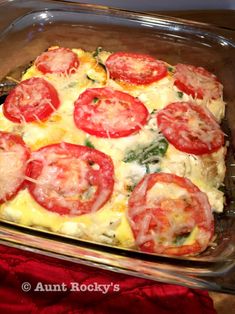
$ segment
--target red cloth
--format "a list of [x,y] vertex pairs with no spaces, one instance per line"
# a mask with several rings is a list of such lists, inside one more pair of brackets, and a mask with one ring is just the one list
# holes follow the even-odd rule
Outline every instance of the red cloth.
[[[8,314],[13,313],[21,314],[34,313],[43,313],[58,314],[62,313],[71,314],[90,314],[94,313],[103,314],[107,313],[130,314],[134,313],[181,314],[215,314],[212,301],[206,291],[196,290],[174,285],[158,283],[154,281],[142,279],[86,266],[43,256],[0,245],[0,252],[1,256],[0,265],[0,313]],[[106,285],[110,284],[107,294],[100,291],[71,291],[71,284],[75,285],[76,283],[80,285],[80,289],[88,287],[95,289],[102,284]],[[67,287],[67,291],[33,291],[36,287],[45,289],[44,284],[58,284],[54,289],[63,289],[62,284]],[[31,290],[25,293],[20,286],[25,282],[31,283]],[[37,286],[39,282],[42,286]]]

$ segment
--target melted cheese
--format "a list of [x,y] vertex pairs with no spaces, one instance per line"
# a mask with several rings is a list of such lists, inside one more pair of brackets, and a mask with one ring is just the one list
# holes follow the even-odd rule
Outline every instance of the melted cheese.
[[[103,67],[98,64],[97,60],[104,64],[110,53],[102,51],[95,60],[92,54],[81,49],[72,49],[79,57],[79,69],[68,75],[41,74],[33,64],[23,76],[22,81],[31,77],[42,77],[52,84],[58,91],[61,102],[59,109],[45,122],[22,123],[21,125],[13,123],[5,118],[0,110],[0,129],[6,131],[20,134],[26,143],[33,151],[51,143],[66,142],[83,145],[87,139],[99,150],[111,156],[115,167],[115,179],[114,192],[110,200],[97,212],[79,216],[67,216],[48,211],[35,202],[26,189],[20,191],[14,199],[0,206],[0,217],[9,220],[28,226],[34,226],[71,236],[126,247],[133,247],[135,242],[129,223],[126,216],[128,197],[126,186],[130,186],[139,182],[146,172],[146,168],[136,162],[124,163],[123,159],[126,152],[131,149],[152,143],[158,131],[155,117],[149,120],[148,124],[140,129],[139,133],[122,138],[112,139],[98,138],[87,134],[75,126],[73,118],[74,102],[83,91],[91,87],[109,86],[128,93],[142,101],[150,112],[161,109],[171,102],[192,99],[186,94],[179,96],[177,88],[173,84],[173,77],[169,75],[160,81],[144,86],[134,86],[110,80]],[[223,207],[223,193],[217,189],[223,180],[225,170],[224,159],[225,150],[224,149],[205,157],[192,156],[178,151],[170,144],[166,156],[162,158],[156,169],[165,172],[170,172],[187,177],[203,191],[205,191],[214,210],[220,212]],[[207,103],[197,102],[201,105],[207,106],[219,121],[224,113],[224,103],[221,99]],[[186,241],[189,245],[196,236],[197,230],[196,227]],[[172,195],[181,195],[181,192],[174,187],[170,187]],[[153,188],[149,195],[156,193]],[[211,162],[211,168],[207,167]],[[160,192],[164,194],[164,188]],[[146,217],[145,226],[148,222]]]
[[157,183],[148,191],[147,196],[147,203],[150,204],[155,204],[153,203],[157,200],[155,199],[168,199],[169,197],[172,199],[176,199],[186,197],[188,193],[187,192],[186,190],[173,183],[165,184],[161,183]]
[[221,212],[223,208],[224,199],[223,194],[218,188],[223,183],[226,168],[225,167],[224,157],[226,149],[223,147],[216,152],[209,155],[198,156],[184,153],[179,151],[169,144],[168,150],[165,157],[161,160],[160,167],[163,172],[172,173],[176,174],[183,177],[187,177],[189,179],[203,191],[207,194],[210,203],[214,212]]
[[115,210],[106,205],[101,210],[88,215],[72,216],[60,215],[54,212],[51,212],[43,208],[36,202],[33,199],[30,195],[27,190],[21,190],[18,194],[11,202],[7,202],[1,206],[1,216],[3,219],[10,220],[23,225],[31,226],[49,230],[53,232],[66,234],[70,236],[79,237],[95,241],[103,242],[115,245],[120,245],[125,247],[134,246],[134,240],[128,223],[126,218],[123,214],[123,205],[118,204],[118,201],[114,202]]

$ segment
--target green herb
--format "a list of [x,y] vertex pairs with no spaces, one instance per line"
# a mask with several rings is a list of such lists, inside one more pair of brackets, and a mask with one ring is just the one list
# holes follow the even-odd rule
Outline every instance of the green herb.
[[90,81],[95,82],[94,78],[93,80],[88,74],[86,75],[87,79],[92,80]]
[[183,96],[183,92],[178,91],[177,94],[179,98],[182,98]]
[[99,54],[103,49],[102,47],[97,47],[94,53],[93,52],[93,57],[97,57]]
[[189,236],[190,234],[191,233],[186,233],[184,234],[178,235],[175,237],[174,244],[176,244],[178,246],[184,245],[183,244]]
[[159,164],[155,163],[156,164],[146,164],[144,165],[146,170],[146,174],[155,173],[161,172],[160,171],[161,169],[159,168]]
[[150,173],[150,169],[149,164],[145,164],[146,172],[146,174],[149,174]]
[[99,100],[99,98],[95,97],[93,100],[94,103],[97,103]]
[[174,68],[169,66],[168,68],[167,66],[167,70],[172,73],[174,72]]
[[132,192],[134,189],[136,185],[137,184],[132,184],[134,185],[128,185],[127,184],[126,189],[128,192]]
[[168,146],[168,142],[163,138],[158,141],[154,141],[150,144],[151,145],[138,147],[137,149],[128,151],[125,156],[123,160],[123,161],[127,163],[131,162],[136,161],[140,164],[146,165],[147,164],[154,164],[158,162],[159,161],[159,157],[163,157],[165,154],[167,150]]
[[153,109],[151,113],[149,114],[154,115],[157,111],[157,109]]
[[84,145],[91,148],[95,148],[95,147],[89,139],[86,139]]
[[125,156],[123,161],[127,163],[130,162],[134,161],[138,159],[138,155],[137,151],[131,150],[133,151],[129,151]]

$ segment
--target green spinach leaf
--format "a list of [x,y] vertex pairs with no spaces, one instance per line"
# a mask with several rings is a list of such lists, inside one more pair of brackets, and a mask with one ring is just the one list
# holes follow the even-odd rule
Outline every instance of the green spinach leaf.
[[84,145],[91,148],[95,148],[95,147],[89,139],[87,138],[85,141]]
[[137,161],[139,164],[146,165],[153,163],[153,164],[159,162],[159,158],[163,157],[164,156],[166,152],[168,147],[168,143],[165,138],[163,138],[158,141],[153,141],[150,145],[146,146],[137,147],[135,150],[131,150],[127,152],[123,160],[124,162],[128,163],[130,162]]

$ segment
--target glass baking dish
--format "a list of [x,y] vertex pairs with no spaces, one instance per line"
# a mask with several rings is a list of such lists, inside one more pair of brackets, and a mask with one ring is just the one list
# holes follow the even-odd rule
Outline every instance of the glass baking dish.
[[82,4],[70,1],[28,1],[0,1],[0,82],[5,76],[13,73],[15,77],[19,77],[28,64],[39,54],[50,46],[57,45],[71,48],[78,47],[88,50],[95,50],[97,46],[102,46],[109,51],[132,51],[149,54],[163,59],[172,65],[180,62],[203,66],[218,76],[224,86],[224,96],[227,104],[226,117],[223,122],[223,127],[230,140],[227,158],[227,170],[225,183],[227,203],[223,214],[216,214],[216,220],[217,246],[209,249],[198,256],[191,258],[175,258],[144,253],[76,239],[45,231],[19,225],[5,221],[0,221],[0,243],[12,246],[93,266],[159,281],[230,293],[235,293],[235,162],[233,152],[235,144],[235,80],[234,73],[235,69],[234,52],[235,44],[231,39],[231,34],[228,30],[216,28],[209,25],[151,14],[139,13],[99,6]]

